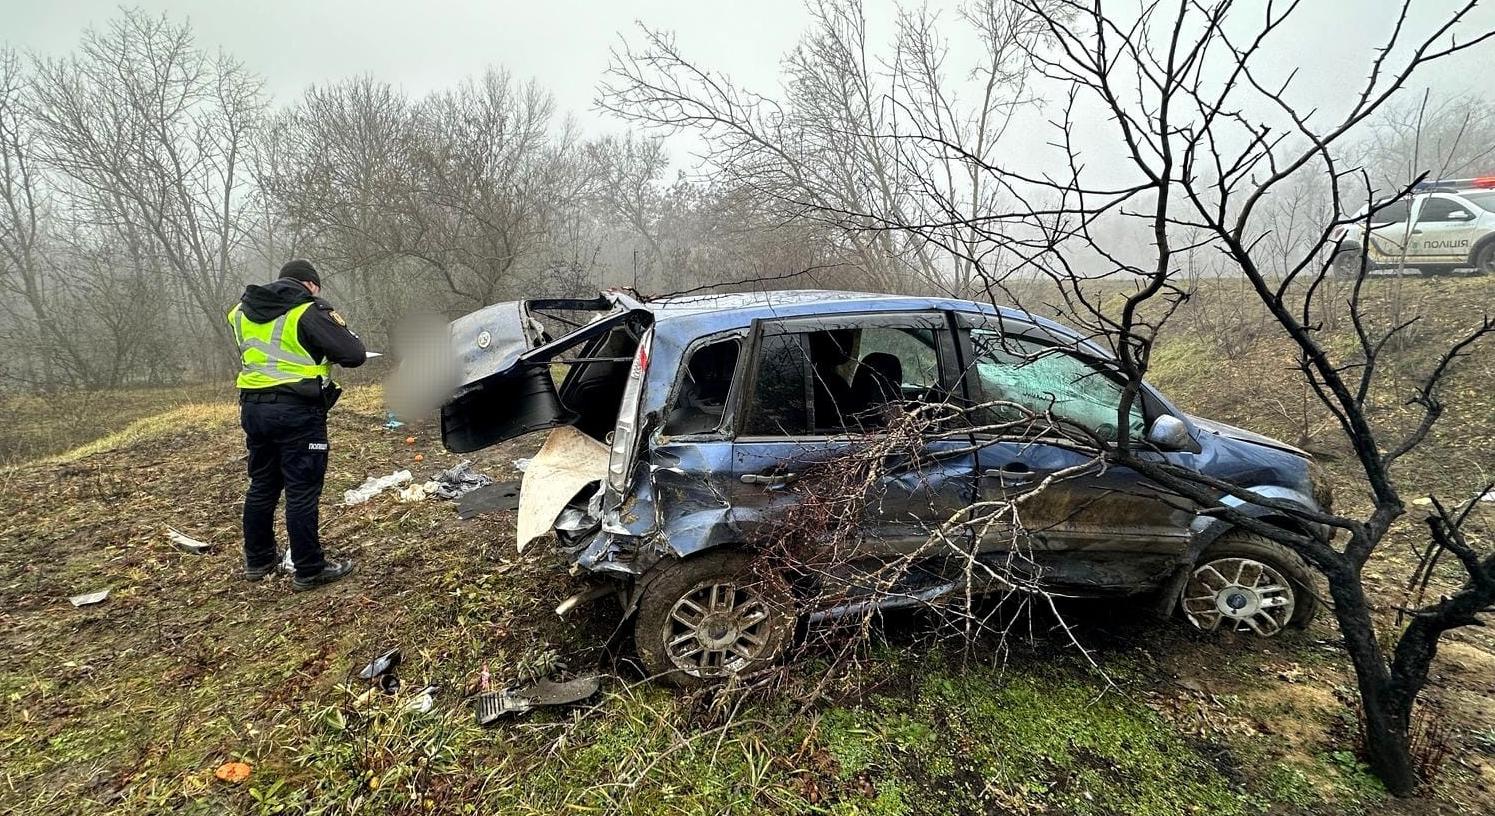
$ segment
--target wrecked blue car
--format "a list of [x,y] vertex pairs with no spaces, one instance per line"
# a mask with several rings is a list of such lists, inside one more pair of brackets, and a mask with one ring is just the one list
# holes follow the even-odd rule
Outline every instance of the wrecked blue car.
[[[1259,495],[1315,510],[1329,503],[1307,453],[1267,437],[1186,414],[1145,385],[1124,429],[1116,427],[1123,383],[1108,353],[1059,324],[1021,312],[963,300],[824,291],[776,291],[639,300],[617,291],[589,299],[539,299],[491,305],[450,324],[459,385],[440,411],[444,444],[461,453],[548,428],[550,436],[525,473],[519,516],[520,549],[542,538],[564,549],[577,574],[591,574],[618,591],[635,622],[636,651],[651,673],[684,683],[748,671],[773,662],[802,621],[923,604],[971,591],[972,563],[1062,593],[1095,596],[1157,593],[1158,606],[1205,630],[1231,629],[1268,637],[1309,620],[1316,610],[1308,568],[1292,551],[1206,515],[1124,467],[1081,467],[1096,456],[1038,429],[1026,439],[991,433],[1003,405],[1025,407],[1108,439],[1127,432],[1146,453],[1225,480]],[[857,517],[827,520],[831,528],[855,531],[856,546],[834,567],[767,577],[753,559],[778,534],[811,473],[889,433],[888,416],[927,405],[955,406],[961,419],[941,419],[871,473]],[[975,523],[961,514],[1006,502],[1042,486],[1021,506],[1020,524]],[[1282,511],[1226,497],[1245,513],[1292,526]],[[814,593],[837,568],[845,580],[832,596]],[[865,580],[887,564],[902,565],[892,580]]]

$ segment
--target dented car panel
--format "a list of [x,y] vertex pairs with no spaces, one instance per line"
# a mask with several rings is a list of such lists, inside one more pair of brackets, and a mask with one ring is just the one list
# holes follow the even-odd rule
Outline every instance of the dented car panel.
[[[828,354],[814,378],[842,377],[840,399],[876,402],[862,373],[877,369],[902,398],[936,393],[971,401],[980,397],[966,372],[980,369],[982,350],[971,339],[978,330],[1064,347],[1105,374],[1107,353],[1057,323],[1019,312],[966,301],[836,292],[769,292],[675,298],[643,303],[618,293],[564,303],[598,312],[590,322],[559,338],[538,333],[531,321],[543,301],[492,306],[453,324],[453,342],[474,345],[486,330],[493,352],[471,353],[462,362],[465,383],[443,409],[443,433],[450,447],[510,437],[531,428],[557,427],[530,474],[521,508],[524,542],[548,525],[577,570],[637,582],[662,562],[752,543],[797,500],[789,485],[806,469],[852,451],[858,443],[854,435],[820,432],[791,412],[787,421],[806,423],[800,429],[753,427],[766,338],[819,332],[835,341],[830,352],[802,340],[805,354]],[[1092,594],[1126,594],[1174,586],[1204,547],[1223,532],[1222,523],[1124,468],[1100,467],[1052,486],[1022,506],[1022,535],[1044,581]],[[978,500],[997,500],[1083,462],[1087,456],[1042,439],[1016,443],[956,432],[929,439],[924,450],[891,464],[875,488],[880,498],[857,523],[865,535],[865,560],[871,564],[915,550],[944,522]],[[1317,509],[1308,455],[1278,441],[1185,414],[1152,388],[1143,387],[1133,433],[1168,415],[1188,432],[1186,449],[1145,453],[1249,487],[1260,495]],[[951,583],[951,566],[933,560],[909,574],[902,598],[921,598]],[[598,356],[592,374],[572,372],[557,389],[545,362],[577,344]],[[977,556],[999,564],[1014,545],[1014,530],[984,529]],[[805,376],[804,410],[815,415],[820,384]],[[598,383],[613,390],[601,394],[616,420],[598,424]],[[1250,514],[1271,518],[1272,509],[1248,504]],[[590,410],[594,421],[565,426]]]

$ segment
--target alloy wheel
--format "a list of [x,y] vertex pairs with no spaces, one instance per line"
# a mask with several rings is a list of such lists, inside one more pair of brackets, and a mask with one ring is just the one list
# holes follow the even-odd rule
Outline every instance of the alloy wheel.
[[1232,631],[1250,631],[1264,637],[1271,637],[1279,633],[1293,617],[1296,601],[1294,589],[1281,572],[1269,564],[1254,559],[1239,557],[1228,557],[1209,561],[1197,567],[1192,574],[1183,594],[1183,610],[1192,624],[1203,631],[1213,631],[1224,625]]
[[676,667],[694,677],[717,677],[738,672],[760,660],[769,658],[777,640],[772,630],[775,622],[769,603],[757,588],[725,580],[714,580],[699,585],[677,600],[664,623],[662,634],[668,656]]

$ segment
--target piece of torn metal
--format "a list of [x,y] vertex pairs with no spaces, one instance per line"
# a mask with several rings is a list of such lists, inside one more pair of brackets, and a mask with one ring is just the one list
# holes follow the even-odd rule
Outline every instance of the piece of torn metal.
[[204,554],[211,548],[211,544],[189,537],[168,525],[167,535],[174,547],[186,553],[199,555]]
[[371,680],[389,672],[399,666],[402,660],[400,648],[392,648],[381,654],[368,663],[359,673],[359,679]]
[[93,605],[103,602],[109,597],[111,590],[107,588],[100,590],[73,596],[68,599],[74,607],[81,607]]
[[474,703],[476,720],[479,725],[489,725],[507,714],[521,714],[538,707],[567,705],[584,701],[597,693],[602,683],[602,675],[593,675],[566,681],[542,680],[532,684],[478,695]]
[[514,510],[520,506],[521,484],[517,481],[497,482],[480,487],[468,492],[458,500],[458,518],[467,519],[486,513]]
[[609,455],[607,446],[571,426],[562,425],[551,430],[544,445],[525,470],[521,486],[517,530],[517,549],[522,552],[530,542],[548,532],[556,519],[573,497],[588,485],[606,478]]
[[555,613],[563,618],[580,605],[618,592],[616,588],[605,584],[592,587],[574,594],[562,601],[555,609]]

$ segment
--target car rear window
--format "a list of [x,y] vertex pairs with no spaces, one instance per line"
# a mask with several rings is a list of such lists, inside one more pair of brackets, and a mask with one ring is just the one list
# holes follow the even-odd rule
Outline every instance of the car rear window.
[[709,433],[720,428],[740,354],[740,340],[734,337],[700,346],[691,352],[681,374],[681,379],[665,422],[665,434],[680,435]]

